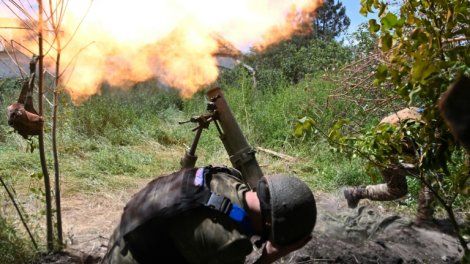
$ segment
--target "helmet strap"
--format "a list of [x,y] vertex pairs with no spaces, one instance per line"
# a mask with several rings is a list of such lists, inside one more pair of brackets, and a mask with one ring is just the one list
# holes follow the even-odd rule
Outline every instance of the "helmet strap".
[[266,181],[262,177],[258,182],[257,190],[256,191],[258,199],[259,199],[260,205],[261,216],[263,224],[263,230],[261,234],[260,233],[261,236],[260,243],[263,243],[268,240],[271,229],[271,213],[270,196],[268,186]]

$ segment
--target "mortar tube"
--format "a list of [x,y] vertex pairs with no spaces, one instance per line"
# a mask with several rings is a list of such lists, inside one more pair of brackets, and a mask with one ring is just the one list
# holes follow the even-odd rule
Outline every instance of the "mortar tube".
[[216,98],[214,102],[216,106],[217,119],[220,124],[223,133],[220,137],[232,163],[233,167],[240,171],[245,181],[252,190],[256,189],[258,181],[264,175],[255,157],[255,151],[248,143],[236,120],[231,111],[229,106],[224,97],[222,90],[219,88],[213,88],[206,93],[209,100]]

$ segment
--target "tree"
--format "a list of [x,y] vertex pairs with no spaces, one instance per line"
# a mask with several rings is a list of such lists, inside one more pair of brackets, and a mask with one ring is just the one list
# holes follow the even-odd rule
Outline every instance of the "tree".
[[346,13],[346,9],[340,1],[330,0],[325,0],[322,7],[318,9],[313,22],[314,30],[313,38],[314,37],[320,38],[326,40],[331,40],[338,36],[347,30],[350,24],[350,20]]
[[[51,193],[50,178],[47,166],[46,159],[44,141],[44,132],[43,128],[42,128],[38,138],[39,146],[39,150],[41,165],[44,181],[45,190],[46,212],[46,221],[47,227],[46,231],[47,237],[47,248],[48,252],[53,252],[53,235],[52,212],[52,202]],[[44,38],[44,22],[43,15],[44,9],[42,0],[38,0],[38,37],[38,51],[39,55],[38,66],[39,67],[38,72],[38,112],[39,116],[43,116],[43,103],[44,81]]]
[[410,0],[402,1],[399,9],[391,8],[386,2],[377,0],[362,0],[361,13],[365,15],[377,10],[379,20],[373,19],[369,21],[370,33],[377,34],[384,59],[375,69],[375,84],[381,89],[386,89],[396,96],[394,100],[409,105],[418,106],[423,109],[422,122],[408,122],[397,128],[381,125],[370,128],[363,128],[357,133],[347,129],[346,120],[339,120],[329,134],[331,142],[340,150],[352,154],[360,155],[367,159],[376,167],[388,167],[391,163],[406,159],[407,153],[401,153],[400,140],[406,137],[413,139],[415,160],[419,161],[418,167],[419,172],[411,175],[430,189],[441,206],[446,211],[468,260],[470,252],[454,213],[455,204],[459,201],[467,201],[469,194],[468,187],[470,183],[469,163],[465,161],[469,155],[455,140],[441,116],[438,106],[439,100],[459,75],[470,76],[470,56],[468,52],[468,46],[470,39],[470,2],[466,0]]
[[[47,244],[47,251],[51,253],[54,249],[61,250],[63,247],[63,238],[61,208],[60,180],[57,139],[57,121],[59,102],[59,97],[62,87],[63,76],[67,70],[72,61],[68,61],[66,67],[61,67],[62,60],[61,55],[63,51],[74,38],[75,34],[69,36],[63,35],[62,27],[63,19],[67,10],[68,5],[67,1],[45,0],[36,0],[37,5],[29,8],[24,8],[20,0],[13,0],[3,3],[17,18],[25,23],[24,27],[14,29],[28,31],[23,35],[27,35],[30,40],[35,39],[26,45],[19,44],[18,40],[12,39],[10,44],[12,49],[18,49],[12,43],[17,43],[24,51],[31,54],[34,60],[34,67],[29,78],[26,83],[29,85],[31,94],[36,83],[35,80],[36,73],[35,66],[37,63],[37,77],[38,109],[37,114],[41,119],[41,121],[46,120],[43,103],[46,97],[45,92],[48,88],[53,91],[52,129],[52,151],[54,163],[55,206],[58,247],[54,248],[53,219],[53,214],[51,181],[47,164],[47,160],[45,148],[45,131],[42,125],[37,133],[24,136],[38,136],[39,150],[42,172],[42,176],[44,183]],[[47,87],[48,83],[45,76],[47,63],[54,74],[49,73],[53,80],[53,87]],[[81,22],[76,26],[75,31],[76,33],[81,24]],[[33,15],[37,11],[37,16]],[[3,188],[7,189],[6,184]]]
[[312,75],[338,67],[347,62],[350,61],[352,53],[350,48],[346,47],[334,40],[328,41],[320,39],[306,39],[300,44],[297,38],[289,41],[285,41],[274,46],[269,47],[262,53],[255,54],[250,60],[250,64],[256,68],[257,76],[256,76],[259,81],[259,85],[263,89],[266,80],[269,87],[273,80],[280,81],[279,77],[291,83],[297,83],[303,79],[308,75]]
[[378,39],[377,35],[370,32],[366,23],[363,23],[359,25],[357,30],[351,34],[351,38],[350,42],[352,45],[354,52],[355,58],[362,58],[369,55],[377,50],[378,46]]

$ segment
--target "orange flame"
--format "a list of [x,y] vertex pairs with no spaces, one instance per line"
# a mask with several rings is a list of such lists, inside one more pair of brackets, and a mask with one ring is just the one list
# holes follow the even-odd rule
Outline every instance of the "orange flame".
[[[70,65],[63,77],[63,84],[74,100],[81,100],[99,92],[100,85],[104,82],[117,86],[128,86],[134,83],[155,78],[168,85],[179,89],[182,96],[189,97],[203,87],[211,84],[217,79],[219,71],[215,57],[220,47],[220,43],[213,35],[221,36],[227,41],[238,48],[251,46],[264,47],[289,37],[305,23],[303,14],[310,14],[321,4],[322,0],[162,0],[155,1],[135,0],[103,0],[90,2],[82,0],[71,0],[61,25],[62,65]],[[49,36],[49,41],[53,42],[53,37]],[[72,40],[67,46],[68,38]]]

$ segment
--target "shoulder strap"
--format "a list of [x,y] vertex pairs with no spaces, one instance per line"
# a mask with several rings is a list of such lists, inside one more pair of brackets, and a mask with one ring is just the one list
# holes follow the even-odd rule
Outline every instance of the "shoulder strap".
[[226,198],[225,196],[219,195],[211,191],[211,194],[207,202],[205,202],[204,206],[220,212],[226,215],[231,219],[241,226],[244,231],[249,235],[251,235],[254,233],[252,227],[251,222],[245,210],[241,207],[237,205],[232,203],[230,199]]
[[201,196],[197,202],[210,209],[218,211],[226,215],[242,227],[242,228],[248,235],[252,235],[254,233],[252,227],[251,222],[245,210],[241,207],[236,204],[233,204],[230,199],[222,195],[218,194],[214,192],[210,189],[210,182],[213,173],[224,172],[233,175],[231,170],[226,167],[213,167],[211,166],[198,169],[195,178],[195,182],[198,181],[199,175],[204,175],[204,184],[211,195],[205,196]]

